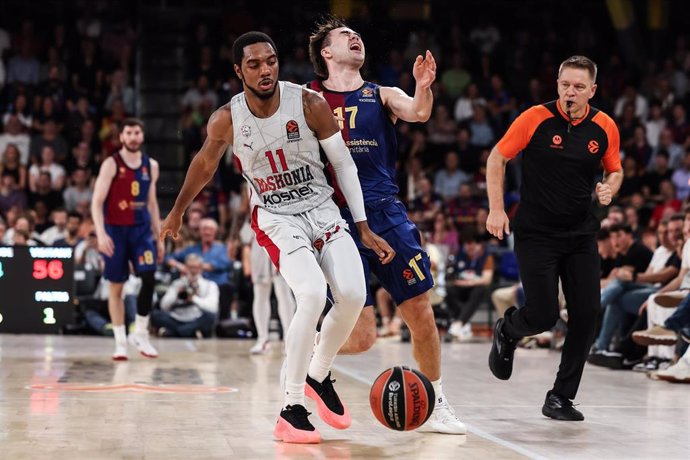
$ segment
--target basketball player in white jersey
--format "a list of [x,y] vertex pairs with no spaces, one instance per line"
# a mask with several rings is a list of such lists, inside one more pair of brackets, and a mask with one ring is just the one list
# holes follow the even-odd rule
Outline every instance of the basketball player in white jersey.
[[[273,433],[276,438],[285,442],[302,443],[320,443],[320,434],[309,421],[305,405],[305,394],[316,401],[318,415],[328,424],[341,430],[351,424],[349,413],[335,392],[329,370],[339,349],[345,342],[356,322],[365,298],[364,272],[355,244],[331,197],[334,192],[325,179],[319,148],[323,150],[336,172],[362,242],[377,254],[381,263],[389,263],[395,254],[388,244],[368,228],[356,167],[342,138],[338,124],[325,100],[314,92],[290,83],[278,81],[278,60],[275,46],[271,38],[260,32],[247,32],[233,43],[234,70],[242,81],[244,90],[212,115],[207,125],[208,136],[199,153],[194,157],[174,207],[162,225],[161,238],[168,236],[177,237],[186,207],[212,177],[228,145],[232,145],[237,163],[249,185],[251,193],[252,225],[258,242],[267,252],[295,295],[297,308],[286,338],[286,369],[285,402]],[[313,345],[317,323],[326,299],[327,282],[336,301],[322,323],[321,338],[315,349]]]

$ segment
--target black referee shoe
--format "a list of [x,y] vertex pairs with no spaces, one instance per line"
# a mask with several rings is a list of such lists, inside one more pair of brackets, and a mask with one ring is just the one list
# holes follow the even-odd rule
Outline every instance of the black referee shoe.
[[542,408],[542,414],[547,417],[557,420],[566,421],[583,421],[584,417],[582,413],[574,408],[572,402],[566,398],[549,391],[546,397],[545,402]]
[[[514,353],[518,342],[518,339],[510,339],[504,334],[502,330],[504,322],[504,318],[499,318],[495,324],[493,335],[492,346],[489,358],[489,367],[494,376],[502,380],[508,380],[512,373]],[[505,316],[510,314],[517,309],[512,307],[506,311]]]

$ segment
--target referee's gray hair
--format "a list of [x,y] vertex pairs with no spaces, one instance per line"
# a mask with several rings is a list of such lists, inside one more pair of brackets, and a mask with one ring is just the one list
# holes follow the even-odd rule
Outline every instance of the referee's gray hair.
[[576,68],[583,69],[587,70],[592,78],[593,82],[596,83],[597,71],[597,65],[590,59],[584,56],[578,55],[574,55],[565,60],[560,64],[558,72],[559,78],[563,69],[568,67],[572,68]]

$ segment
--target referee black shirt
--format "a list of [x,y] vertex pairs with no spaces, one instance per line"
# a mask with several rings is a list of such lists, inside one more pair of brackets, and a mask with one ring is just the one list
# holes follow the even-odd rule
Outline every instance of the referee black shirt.
[[621,163],[619,155],[619,133],[615,122],[605,113],[588,105],[584,116],[570,123],[556,100],[545,104],[534,106],[525,111],[513,122],[504,136],[497,145],[499,153],[510,160],[523,151],[522,170],[521,201],[512,226],[517,235],[525,232],[550,234],[567,230],[570,234],[593,233],[599,229],[599,223],[593,213],[595,203],[592,198],[594,184],[601,176],[601,165],[607,174],[621,170]]

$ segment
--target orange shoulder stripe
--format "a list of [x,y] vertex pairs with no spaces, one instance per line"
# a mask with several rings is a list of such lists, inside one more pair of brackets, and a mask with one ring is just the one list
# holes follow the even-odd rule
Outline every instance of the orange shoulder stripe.
[[620,157],[620,141],[618,128],[615,123],[608,115],[601,111],[593,116],[592,121],[601,127],[605,131],[608,141],[608,147],[602,158],[602,162],[604,169],[607,173],[618,171],[622,169]]
[[512,159],[528,145],[534,133],[540,124],[545,120],[554,117],[553,113],[547,109],[544,105],[538,105],[530,108],[525,111],[516,118],[508,129],[506,133],[496,146],[500,154],[509,159]]

